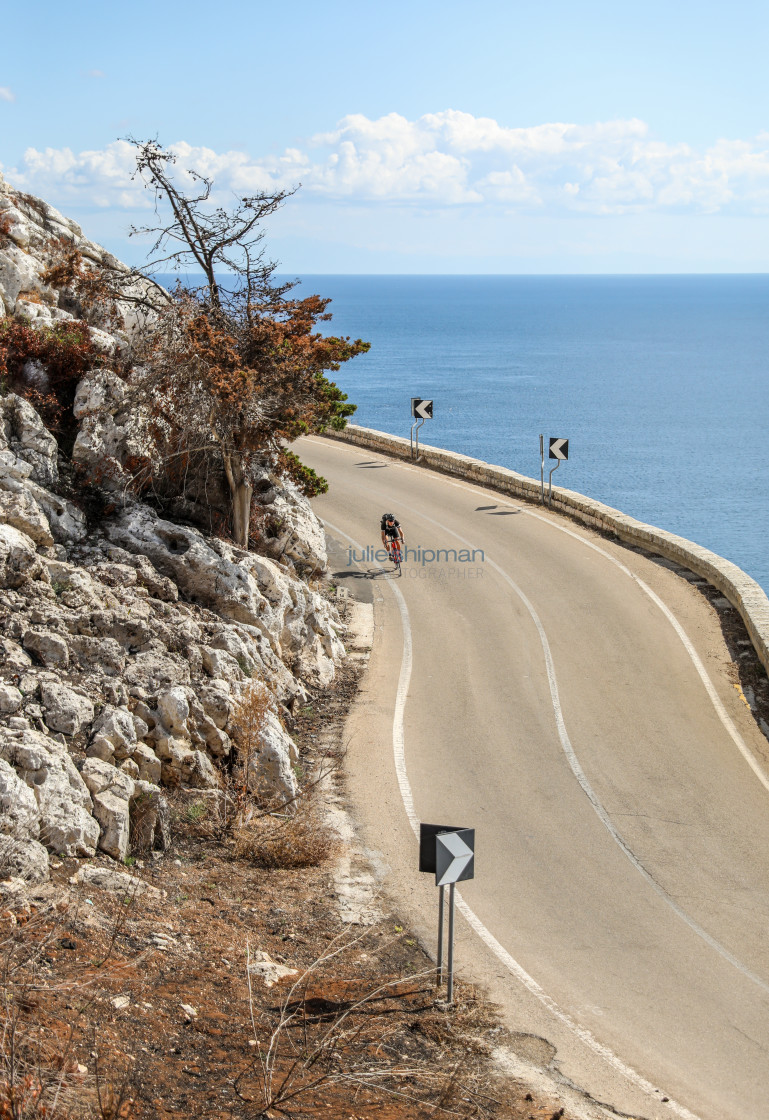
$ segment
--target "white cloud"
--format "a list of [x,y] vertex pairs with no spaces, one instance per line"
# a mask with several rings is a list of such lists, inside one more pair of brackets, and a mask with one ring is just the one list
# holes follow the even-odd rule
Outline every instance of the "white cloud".
[[9,87],[4,87],[0,86],[0,101],[4,101],[11,102],[15,101],[15,95]]
[[[312,137],[301,147],[286,148],[281,154],[255,159],[242,151],[219,151],[182,142],[172,145],[180,170],[190,166],[216,181],[216,201],[226,203],[234,194],[281,189],[302,183],[302,196],[367,206],[395,205],[429,209],[500,208],[507,212],[593,215],[676,212],[749,214],[769,213],[769,133],[746,139],[724,139],[700,152],[685,143],[667,144],[649,138],[649,127],[639,119],[617,120],[584,125],[554,122],[519,128],[506,127],[492,119],[448,109],[412,120],[394,112],[373,121],[359,113],[343,118],[334,129]],[[75,203],[132,209],[150,205],[150,195],[129,178],[134,168],[133,147],[118,140],[103,150],[74,153],[69,149],[28,150],[20,167],[6,170],[8,181],[63,204]]]

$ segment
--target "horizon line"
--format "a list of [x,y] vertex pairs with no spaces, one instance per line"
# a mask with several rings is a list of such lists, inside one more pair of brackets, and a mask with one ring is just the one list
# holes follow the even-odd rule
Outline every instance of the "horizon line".
[[[339,271],[324,272],[314,271],[276,271],[274,275],[283,279],[293,276],[321,276],[417,278],[530,278],[657,278],[684,277],[769,276],[769,269],[763,270],[741,271],[651,272],[468,272],[373,272]],[[155,276],[197,277],[204,278],[203,272],[183,272],[157,272]],[[222,276],[239,275],[233,271],[217,270],[216,275]],[[139,270],[141,265],[131,266]]]

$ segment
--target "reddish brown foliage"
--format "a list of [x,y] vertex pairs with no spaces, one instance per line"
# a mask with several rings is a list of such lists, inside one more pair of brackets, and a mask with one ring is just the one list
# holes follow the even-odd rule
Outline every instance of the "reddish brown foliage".
[[[273,299],[269,315],[250,300],[224,309],[193,293],[178,291],[175,303],[138,345],[136,356],[146,373],[137,383],[157,446],[156,465],[167,481],[184,474],[189,462],[198,460],[225,475],[233,500],[233,532],[237,543],[247,546],[251,488],[261,466],[275,463],[283,444],[308,431],[341,426],[354,407],[325,373],[369,348],[366,342],[322,335],[314,328],[326,315],[327,301],[315,295],[303,300]],[[326,485],[291,459],[291,473],[308,493],[319,492]],[[282,467],[289,468],[289,459],[283,455]]]
[[59,436],[68,434],[74,425],[71,409],[77,384],[85,372],[103,361],[90,340],[87,324],[79,322],[58,323],[51,328],[36,329],[15,319],[0,320],[0,380],[6,388],[28,399],[38,411],[47,427]]
[[10,232],[12,225],[11,219],[8,214],[0,215],[0,246],[6,245],[11,241]]

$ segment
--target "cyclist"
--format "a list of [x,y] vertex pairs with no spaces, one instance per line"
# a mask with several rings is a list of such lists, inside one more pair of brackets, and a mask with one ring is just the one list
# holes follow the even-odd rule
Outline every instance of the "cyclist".
[[381,519],[381,531],[382,541],[389,554],[393,541],[399,541],[401,546],[401,552],[405,544],[405,539],[400,524],[392,513],[385,513]]

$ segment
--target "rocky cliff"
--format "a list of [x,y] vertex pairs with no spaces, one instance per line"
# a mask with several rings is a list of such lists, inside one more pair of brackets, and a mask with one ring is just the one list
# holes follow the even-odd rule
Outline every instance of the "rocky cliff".
[[[326,560],[323,531],[307,502],[290,482],[266,473],[258,496],[274,530],[264,536],[264,555],[240,550],[129,495],[119,476],[137,430],[121,378],[99,364],[84,373],[75,396],[76,433],[71,455],[64,453],[25,394],[3,391],[0,408],[0,875],[8,888],[47,879],[50,854],[88,856],[100,849],[122,862],[135,845],[162,847],[167,843],[167,805],[163,787],[186,785],[220,797],[222,773],[232,763],[232,718],[249,687],[268,689],[268,709],[262,721],[259,750],[250,761],[249,785],[291,798],[296,791],[290,711],[313,689],[329,684],[344,654],[339,617],[317,588],[300,577],[322,573]],[[44,332],[63,322],[77,322],[81,311],[71,294],[46,282],[52,243],[74,245],[90,266],[125,273],[129,290],[145,296],[143,312],[126,302],[120,329],[89,314],[86,331],[100,354],[113,355],[124,349],[161,292],[84,237],[80,227],[40,200],[15,191],[0,178],[0,325],[16,321]],[[99,500],[98,469],[110,461],[109,492]],[[28,383],[46,379],[46,369],[31,368]]]

